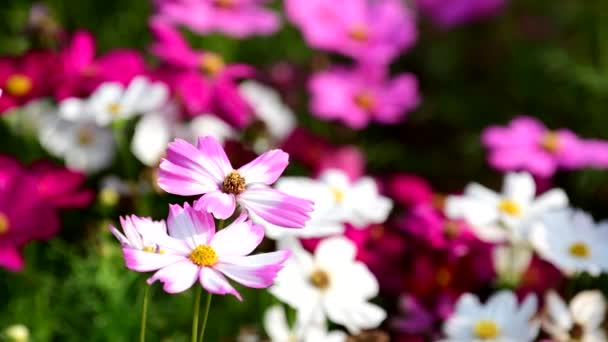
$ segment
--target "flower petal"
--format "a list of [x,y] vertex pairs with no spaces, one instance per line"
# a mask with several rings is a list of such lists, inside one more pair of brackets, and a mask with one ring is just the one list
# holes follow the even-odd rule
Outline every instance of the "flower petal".
[[291,334],[291,330],[288,325],[286,316],[284,308],[280,305],[273,305],[273,306],[266,310],[263,321],[264,325],[264,329],[272,341],[287,341]]
[[289,228],[302,228],[310,217],[309,214],[313,209],[313,202],[311,201],[291,196],[270,188],[259,187],[248,189],[242,193],[237,199],[242,206],[255,214],[252,217],[256,223],[264,224],[266,222],[279,226]]
[[183,255],[173,254],[162,254],[144,251],[127,247],[123,247],[122,250],[127,268],[139,272],[147,272],[157,270],[175,263],[187,260]]
[[188,260],[184,260],[162,268],[151,277],[147,281],[149,285],[158,280],[159,280],[164,284],[163,289],[168,293],[180,293],[190,288],[197,280],[199,273],[199,267]]
[[187,203],[185,203],[183,208],[178,205],[170,205],[170,211],[168,219],[168,229],[170,236],[178,239],[185,240],[189,243],[191,248],[195,248],[196,246],[209,243],[215,234],[215,224],[211,215],[205,212],[196,210]]
[[263,227],[254,224],[249,220],[245,221],[246,217],[246,214],[242,214],[237,220],[224,229],[216,233],[210,244],[217,253],[220,259],[224,256],[244,256],[250,253],[260,244],[264,237],[264,231]]
[[269,287],[273,284],[278,272],[283,268],[282,264],[290,255],[290,251],[278,251],[276,252],[259,254],[254,256],[234,258],[227,262],[220,261],[214,268],[220,271],[230,278],[243,285],[253,288],[265,288]]
[[246,180],[247,184],[256,183],[263,183],[269,185],[274,183],[281,175],[283,173],[289,162],[289,155],[281,150],[275,149],[277,150],[271,150],[266,152],[247,164],[241,167],[238,171]]
[[242,298],[238,292],[234,289],[223,275],[219,272],[211,268],[203,267],[200,272],[199,280],[202,286],[210,293],[223,295],[228,294],[234,295],[238,300],[242,301]]
[[570,310],[576,321],[587,329],[592,330],[600,328],[605,316],[606,308],[606,302],[601,292],[597,290],[582,291],[573,298],[570,304]]
[[204,164],[211,174],[222,182],[227,174],[233,171],[233,167],[227,157],[222,145],[212,137],[208,136],[206,137],[199,137],[198,142],[198,149],[202,154],[204,158]]
[[217,219],[224,220],[230,218],[234,212],[236,208],[236,200],[234,195],[224,193],[218,190],[209,192],[196,201],[194,206],[196,210],[202,211],[213,214]]
[[320,265],[329,267],[334,266],[338,267],[352,263],[354,261],[357,249],[354,243],[348,239],[343,237],[334,237],[322,240],[315,252],[315,260]]

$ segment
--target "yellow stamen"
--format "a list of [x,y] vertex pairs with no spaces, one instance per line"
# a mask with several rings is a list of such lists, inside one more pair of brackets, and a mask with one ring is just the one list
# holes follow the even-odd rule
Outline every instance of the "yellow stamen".
[[224,69],[225,63],[222,57],[214,53],[207,52],[202,57],[201,64],[201,68],[204,73],[210,76],[215,76]]
[[10,227],[10,223],[8,217],[4,214],[0,212],[0,235],[6,234],[8,231]]
[[369,32],[367,27],[363,25],[355,25],[349,32],[349,37],[354,40],[358,42],[366,42],[369,38]]
[[94,141],[95,135],[92,129],[87,127],[83,127],[78,130],[77,135],[77,141],[79,145],[81,145],[85,146],[89,145]]
[[188,258],[195,264],[199,266],[204,266],[208,267],[213,266],[218,262],[218,258],[217,254],[211,246],[207,245],[198,245],[192,252]]
[[33,83],[31,79],[27,76],[22,74],[16,74],[9,77],[6,81],[5,86],[7,93],[14,96],[23,96],[27,94],[31,91],[33,87]]
[[344,191],[339,188],[335,187],[333,187],[330,189],[334,197],[334,201],[339,204],[343,203],[344,199],[345,199],[345,195]]
[[145,252],[154,253],[156,252],[156,248],[153,246],[144,246],[143,251]]
[[443,232],[445,236],[449,239],[453,239],[457,237],[459,235],[460,229],[460,228],[457,222],[450,220],[448,220],[444,223],[443,228]]
[[108,109],[107,109],[110,114],[115,117],[121,112],[121,105],[117,103],[112,103],[108,105]]
[[246,186],[246,182],[244,178],[236,171],[232,171],[223,181],[222,188],[223,192],[232,194],[237,195],[241,193],[245,190]]
[[521,206],[514,201],[510,200],[504,200],[500,202],[498,207],[500,211],[509,215],[513,216],[517,216],[521,215]]
[[328,288],[330,284],[330,278],[328,274],[323,270],[318,269],[311,273],[309,279],[311,283],[311,284],[321,290],[324,290]]
[[591,251],[587,244],[583,242],[578,242],[571,244],[569,248],[569,253],[573,256],[581,259],[585,259],[589,257],[591,253]]
[[561,142],[560,138],[558,134],[554,132],[546,132],[541,139],[540,146],[541,144],[542,148],[551,153],[555,153],[556,152],[560,149],[561,143]]
[[233,0],[215,0],[214,3],[217,7],[225,9],[229,9],[234,7],[235,5],[235,1]]
[[116,191],[112,189],[108,188],[107,188],[100,190],[99,197],[99,201],[104,205],[110,207],[112,207],[118,204],[120,200],[120,194]]
[[474,332],[475,336],[481,339],[493,339],[497,338],[500,334],[500,329],[496,323],[490,320],[480,320],[475,324],[474,328]]
[[354,97],[354,101],[357,106],[358,106],[362,109],[367,111],[372,110],[375,105],[375,99],[373,95],[371,93],[364,91]]

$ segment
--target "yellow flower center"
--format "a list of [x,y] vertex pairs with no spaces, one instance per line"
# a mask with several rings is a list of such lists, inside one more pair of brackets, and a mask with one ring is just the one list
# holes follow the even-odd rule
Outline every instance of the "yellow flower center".
[[333,187],[330,189],[333,195],[334,199],[335,202],[339,204],[344,202],[345,195],[344,191],[339,188],[335,187]]
[[218,8],[228,9],[233,8],[235,5],[235,0],[215,0],[214,2],[215,6],[220,7]]
[[366,42],[369,38],[369,32],[367,27],[363,25],[357,25],[352,28],[351,29],[348,34],[350,38],[358,42]]
[[156,252],[156,248],[153,246],[144,246],[142,250],[145,252],[154,253]]
[[474,329],[474,333],[477,338],[482,339],[494,339],[498,337],[500,333],[500,329],[496,323],[490,320],[480,320],[475,324]]
[[330,278],[326,271],[318,269],[311,273],[309,279],[311,284],[317,288],[321,290],[324,290],[328,288],[330,284]]
[[77,141],[79,145],[85,146],[89,145],[94,141],[95,135],[92,129],[87,127],[83,127],[78,130],[77,135]]
[[210,76],[214,76],[224,69],[225,63],[222,57],[214,53],[207,52],[203,56],[201,62],[201,68],[204,73]]
[[112,189],[108,188],[107,188],[100,190],[99,196],[99,200],[103,205],[111,207],[116,205],[119,203],[120,199],[120,194],[116,191]]
[[561,142],[558,134],[553,132],[548,132],[543,135],[543,136],[540,143],[541,147],[547,151],[551,153],[554,153],[558,151],[561,145]]
[[122,109],[120,104],[116,103],[113,103],[109,104],[107,109],[110,114],[115,117],[119,115],[117,114],[120,114],[121,110]]
[[448,220],[444,223],[443,228],[443,234],[449,239],[453,239],[457,237],[460,231],[460,228],[456,222],[449,220]]
[[241,193],[245,190],[246,184],[245,178],[243,178],[237,171],[233,171],[223,180],[222,188],[223,192],[232,194],[237,195]]
[[499,203],[498,207],[500,211],[509,215],[514,216],[519,216],[521,213],[521,207],[515,201],[509,200],[504,200]]
[[585,259],[589,257],[591,253],[591,251],[589,247],[586,243],[582,242],[576,242],[572,244],[571,244],[569,248],[569,253],[576,258]]
[[372,110],[375,105],[375,100],[374,96],[370,93],[366,91],[364,91],[354,97],[354,101],[356,105],[362,109],[367,111]]
[[436,279],[436,283],[442,287],[448,287],[451,283],[453,278],[451,273],[448,269],[444,268],[440,268],[437,272],[435,277]]
[[10,227],[10,223],[8,218],[5,214],[0,212],[0,235],[6,234],[8,231]]
[[16,74],[9,77],[6,81],[5,87],[7,92],[11,95],[16,96],[23,96],[29,93],[33,87],[32,80],[28,76],[21,74]]
[[208,267],[213,266],[218,262],[218,258],[217,254],[211,246],[207,245],[198,245],[192,252],[188,258],[195,264],[199,266],[204,266]]

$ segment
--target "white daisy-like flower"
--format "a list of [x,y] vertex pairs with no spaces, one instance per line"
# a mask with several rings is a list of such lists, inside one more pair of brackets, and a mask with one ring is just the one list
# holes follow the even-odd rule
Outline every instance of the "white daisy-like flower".
[[545,214],[541,223],[533,225],[530,235],[530,242],[540,256],[553,264],[566,274],[570,275],[577,272],[587,272],[595,277],[608,269],[608,221],[596,224],[590,215],[581,210],[568,209]]
[[532,320],[537,310],[537,299],[535,295],[528,295],[519,306],[516,295],[511,291],[501,291],[492,295],[485,304],[482,304],[476,296],[468,293],[461,296],[456,304],[454,313],[444,324],[445,342],[526,342],[533,341],[538,334],[540,324]]
[[552,338],[556,342],[569,342],[573,341],[588,342],[604,342],[608,340],[602,326],[605,317],[606,307],[606,302],[604,297],[600,291],[596,290],[589,290],[578,293],[567,306],[560,296],[553,291],[548,292],[546,296],[546,301],[547,317],[542,323],[542,327]]
[[126,88],[122,84],[114,82],[107,82],[100,85],[88,99],[70,98],[61,102],[60,107],[60,115],[67,120],[81,120],[85,119],[93,121],[102,126],[108,125],[114,120],[131,118],[138,114],[144,114],[157,110],[166,103],[169,94],[167,86],[164,83],[158,82],[151,83],[145,76],[138,76],[133,79]]
[[255,151],[261,153],[277,145],[289,136],[295,128],[297,123],[295,115],[291,109],[283,102],[279,94],[273,89],[254,81],[245,81],[240,84],[239,88],[239,92],[252,108],[255,116],[258,120],[264,124],[265,132],[253,142],[253,147]]
[[273,295],[297,310],[299,324],[317,324],[323,322],[328,318],[335,323],[343,325],[353,334],[359,333],[363,329],[374,329],[386,318],[386,312],[380,307],[367,301],[378,295],[379,287],[377,280],[369,270],[366,265],[355,260],[356,248],[351,241],[343,237],[334,237],[322,241],[316,249],[314,256],[307,252],[296,242],[292,242],[291,247],[293,254],[279,273],[276,283],[270,290]]
[[42,122],[39,131],[39,137],[41,145],[51,154],[59,158],[63,158],[67,167],[72,169],[79,170],[85,173],[94,173],[104,169],[112,164],[115,154],[116,147],[113,133],[107,128],[98,126],[92,122],[80,121],[67,121],[55,116],[47,119]]
[[468,221],[478,237],[486,242],[502,242],[507,240],[518,241],[525,240],[530,226],[546,212],[553,210],[564,208],[568,205],[568,197],[562,189],[552,189],[537,197],[535,182],[530,174],[522,172],[520,173],[510,173],[506,175],[501,193],[497,193],[477,183],[473,183],[467,186],[462,196],[449,196],[446,201],[445,212],[449,218],[462,218]]
[[328,332],[325,322],[321,324],[311,324],[305,327],[301,324],[296,324],[295,328],[290,328],[286,317],[284,308],[280,305],[274,305],[267,310],[264,315],[264,328],[269,337],[271,342],[345,342],[348,336],[342,331],[336,331]]

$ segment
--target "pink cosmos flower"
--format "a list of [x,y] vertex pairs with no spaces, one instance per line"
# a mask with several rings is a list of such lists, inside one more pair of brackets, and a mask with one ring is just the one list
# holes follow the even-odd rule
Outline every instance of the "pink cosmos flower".
[[189,115],[194,116],[209,112],[218,114],[227,121],[237,127],[243,127],[249,123],[252,118],[252,111],[247,103],[239,93],[237,80],[253,76],[255,70],[246,64],[238,64],[226,65],[225,61],[218,55],[214,53],[194,50],[190,47],[178,31],[159,20],[152,20],[150,25],[156,41],[151,47],[151,51],[170,67],[166,71],[165,80],[171,87]]
[[124,85],[128,84],[134,77],[145,72],[145,62],[141,54],[134,50],[126,49],[117,49],[97,58],[95,56],[95,38],[87,31],[77,31],[68,45],[61,51],[60,80],[55,90],[55,96],[60,100],[70,97],[88,96],[100,83],[109,81],[118,82]]
[[416,0],[416,4],[422,13],[427,16],[436,24],[444,28],[449,28],[494,15],[502,9],[505,4],[505,0]]
[[200,34],[205,34],[217,32],[238,38],[242,38],[253,35],[270,35],[280,28],[280,17],[273,11],[264,7],[270,0],[156,0],[157,17],[170,23],[183,25]]
[[383,68],[374,68],[366,67],[355,69],[336,68],[321,72],[313,76],[309,83],[309,88],[312,98],[310,106],[313,113],[320,118],[330,120],[336,119],[355,129],[360,129],[365,127],[372,121],[388,124],[396,123],[402,120],[406,113],[416,108],[421,100],[418,91],[418,82],[413,74],[403,73],[392,79],[388,79],[386,72]]
[[20,251],[31,240],[47,239],[55,235],[59,229],[59,219],[53,207],[48,205],[43,199],[36,195],[37,191],[37,183],[35,178],[30,176],[20,163],[14,159],[6,156],[0,156],[0,266],[12,271],[19,271],[23,268],[25,263]]
[[433,191],[429,183],[424,178],[411,174],[401,173],[403,174],[398,174],[392,177],[386,187],[390,197],[403,206],[408,207],[420,204],[431,204],[433,199]]
[[309,218],[309,214],[313,208],[313,202],[288,195],[268,187],[276,181],[288,165],[288,155],[280,150],[270,150],[237,170],[233,168],[221,145],[212,137],[200,137],[196,148],[184,140],[177,139],[169,145],[166,158],[160,164],[158,183],[162,189],[170,193],[185,196],[204,194],[195,204],[196,209],[211,213],[218,219],[226,219],[234,214],[237,202],[257,222],[267,222],[278,226],[292,228],[301,228]]
[[495,168],[502,171],[525,170],[539,177],[551,177],[559,168],[570,169],[582,168],[589,164],[589,160],[584,142],[568,129],[561,129],[554,131],[549,130],[539,121],[530,117],[523,116],[513,119],[508,127],[491,126],[485,129],[481,138],[482,142],[489,151],[488,162]]
[[230,294],[242,300],[241,296],[228,282],[227,277],[245,286],[253,288],[266,288],[272,285],[278,272],[282,268],[282,264],[290,255],[290,251],[281,251],[252,255],[248,255],[263,241],[264,231],[262,227],[254,224],[243,214],[223,230],[216,232],[213,217],[207,213],[195,210],[186,203],[183,208],[178,205],[171,205],[167,223],[134,217],[123,219],[123,226],[126,236],[119,233],[115,228],[111,228],[113,232],[123,244],[123,253],[127,268],[140,272],[157,271],[148,281],[149,285],[158,280],[164,283],[163,289],[169,293],[178,293],[189,289],[198,280],[204,289],[215,294]]
[[374,64],[387,64],[401,52],[414,44],[417,34],[415,22],[411,13],[401,0],[330,0],[286,0],[285,4],[288,17],[302,32],[307,42],[313,47],[336,52],[349,56],[359,61]]
[[91,204],[95,194],[89,189],[83,188],[86,178],[84,174],[55,165],[49,161],[39,161],[29,166],[29,172],[37,181],[37,193],[41,198],[55,208],[84,208]]

